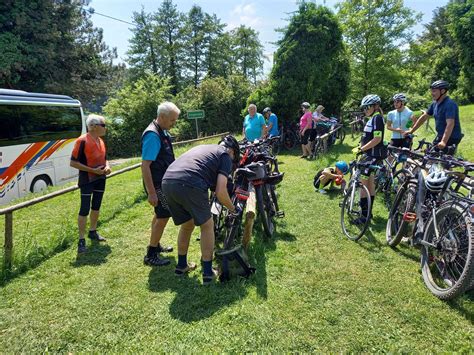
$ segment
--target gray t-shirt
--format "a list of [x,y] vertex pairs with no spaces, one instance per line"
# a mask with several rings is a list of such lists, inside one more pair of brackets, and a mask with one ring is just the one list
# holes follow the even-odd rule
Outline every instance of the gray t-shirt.
[[168,168],[162,180],[169,180],[178,181],[186,185],[198,188],[204,190],[212,189],[216,187],[218,174],[229,176],[232,171],[232,162],[231,158],[227,152],[225,147],[213,144],[214,145],[201,145],[193,148],[188,151],[175,160]]

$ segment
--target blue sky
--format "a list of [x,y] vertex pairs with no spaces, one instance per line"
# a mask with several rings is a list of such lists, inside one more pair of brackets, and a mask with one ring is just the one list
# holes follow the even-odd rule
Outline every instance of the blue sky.
[[[287,20],[292,12],[296,10],[298,6],[296,0],[196,0],[173,0],[180,11],[187,12],[195,4],[199,5],[206,12],[211,14],[215,13],[223,23],[227,23],[227,30],[237,27],[242,24],[253,28],[259,32],[259,37],[264,47],[264,53],[269,59],[265,64],[265,72],[270,71],[272,56],[276,48],[272,43],[278,40],[280,35],[275,29],[283,27],[287,24]],[[155,12],[159,7],[162,0],[92,0],[90,5],[96,12],[124,20],[131,23],[133,11],[140,11],[143,5],[146,12]],[[105,42],[111,47],[116,47],[119,57],[119,61],[125,61],[128,41],[131,37],[130,25],[94,14],[92,18],[95,26],[103,29]],[[421,12],[423,16],[422,21],[412,29],[419,35],[423,30],[422,24],[430,22],[434,9],[445,5],[449,0],[405,0],[405,5],[415,12]],[[338,0],[315,0],[319,4],[324,4],[333,9]]]

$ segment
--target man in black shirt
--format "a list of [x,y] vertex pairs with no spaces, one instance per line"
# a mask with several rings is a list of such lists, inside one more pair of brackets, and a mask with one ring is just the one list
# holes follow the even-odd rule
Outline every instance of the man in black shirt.
[[214,246],[214,226],[209,203],[209,189],[215,189],[216,196],[222,204],[232,212],[235,212],[235,207],[232,203],[227,190],[227,180],[232,171],[233,163],[238,162],[240,150],[235,137],[227,136],[217,145],[203,145],[195,147],[182,155],[169,166],[163,178],[162,186],[174,223],[181,226],[178,236],[178,262],[175,272],[176,276],[183,275],[196,268],[196,264],[187,261],[187,254],[191,235],[195,226],[199,226],[201,230],[201,248],[203,271],[203,284],[209,284],[214,280],[216,273],[212,268],[212,262]]
[[[363,135],[361,139],[360,150],[364,155],[361,161],[374,165],[379,164],[384,157],[385,153],[384,136],[385,123],[380,106],[381,101],[379,96],[371,94],[364,97],[361,103],[361,107],[364,111],[365,116],[369,118],[364,128]],[[361,183],[366,186],[370,194],[371,206],[369,206],[368,199],[365,195],[364,189],[361,189],[361,203],[362,217],[353,222],[363,224],[368,219],[370,219],[369,210],[371,211],[374,204],[375,195],[374,170],[369,168],[362,169]]]

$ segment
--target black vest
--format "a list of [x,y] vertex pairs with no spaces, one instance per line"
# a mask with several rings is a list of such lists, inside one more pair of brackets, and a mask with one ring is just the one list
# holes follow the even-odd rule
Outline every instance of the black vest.
[[161,145],[159,153],[153,162],[151,163],[150,168],[153,182],[155,187],[161,187],[162,179],[167,169],[175,159],[171,140],[169,136],[165,134],[159,125],[153,120],[145,130],[142,135],[142,148],[143,146],[143,138],[146,133],[151,131],[158,135]]

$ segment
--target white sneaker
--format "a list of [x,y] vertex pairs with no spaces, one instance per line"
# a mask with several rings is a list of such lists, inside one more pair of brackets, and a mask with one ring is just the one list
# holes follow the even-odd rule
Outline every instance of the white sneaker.
[[319,193],[323,194],[327,194],[327,191],[323,189],[319,189],[319,191],[318,189]]

